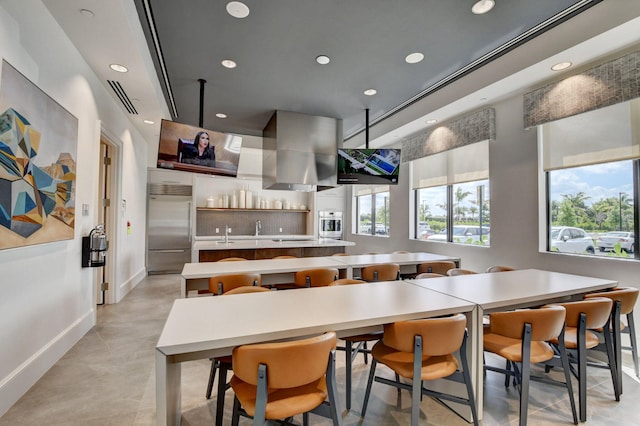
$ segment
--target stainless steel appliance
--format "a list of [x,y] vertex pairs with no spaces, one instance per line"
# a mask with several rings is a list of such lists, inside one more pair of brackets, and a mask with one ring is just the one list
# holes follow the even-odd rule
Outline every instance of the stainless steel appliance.
[[318,234],[320,238],[328,238],[340,240],[343,238],[343,213],[339,211],[319,211],[319,230]]
[[149,184],[148,191],[147,222],[147,270],[149,274],[174,273],[181,272],[185,263],[191,262],[191,226],[192,186],[185,185]]

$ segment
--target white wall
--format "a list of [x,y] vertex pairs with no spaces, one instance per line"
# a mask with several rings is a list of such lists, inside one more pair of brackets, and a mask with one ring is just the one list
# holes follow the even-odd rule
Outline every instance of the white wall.
[[[41,2],[37,0],[3,0],[0,4],[0,55],[78,119],[78,134],[76,196],[77,210],[74,239],[65,241],[0,251],[0,343],[0,416],[95,324],[95,278],[92,268],[81,268],[81,237],[88,234],[97,222],[99,137],[103,131],[119,146],[120,156],[117,163],[123,168],[116,190],[118,198],[126,199],[126,211],[122,210],[120,200],[115,200],[118,213],[116,239],[111,246],[116,251],[115,261],[118,266],[115,285],[117,301],[145,275],[144,264],[145,195],[147,150],[146,143],[129,122],[125,114],[96,77]],[[81,216],[80,207],[83,203],[90,206],[89,217]],[[132,221],[132,236],[126,233],[126,220]]]

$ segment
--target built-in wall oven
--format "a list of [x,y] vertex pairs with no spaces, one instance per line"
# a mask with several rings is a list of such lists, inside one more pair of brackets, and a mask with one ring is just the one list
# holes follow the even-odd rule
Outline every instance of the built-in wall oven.
[[319,211],[319,232],[318,234],[320,238],[328,238],[341,240],[343,237],[343,213],[339,211]]

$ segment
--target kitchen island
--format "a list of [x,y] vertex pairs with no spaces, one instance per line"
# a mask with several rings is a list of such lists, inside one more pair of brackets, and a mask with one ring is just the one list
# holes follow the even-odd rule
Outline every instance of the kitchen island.
[[226,240],[222,237],[197,237],[192,247],[192,262],[212,262],[229,257],[241,257],[249,260],[260,259],[267,259],[284,255],[299,257],[307,257],[326,256],[343,252],[347,246],[355,246],[353,242],[331,239],[316,238],[312,235],[265,235],[255,236],[241,235],[230,237]]

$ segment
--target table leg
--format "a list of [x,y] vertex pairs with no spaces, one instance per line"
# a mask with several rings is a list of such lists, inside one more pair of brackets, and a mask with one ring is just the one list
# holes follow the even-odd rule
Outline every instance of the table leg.
[[159,426],[180,425],[181,417],[181,363],[170,363],[164,354],[156,349],[156,414],[157,418],[156,423]]
[[181,293],[180,291],[181,298],[185,298],[189,295],[187,295],[187,290],[186,279],[183,277],[181,277]]
[[483,417],[483,409],[484,369],[483,342],[483,309],[477,305],[469,315],[471,316],[471,324],[468,325],[470,340],[470,344],[468,345],[471,350],[470,362],[471,366],[471,375],[476,403],[477,413],[479,422]]

